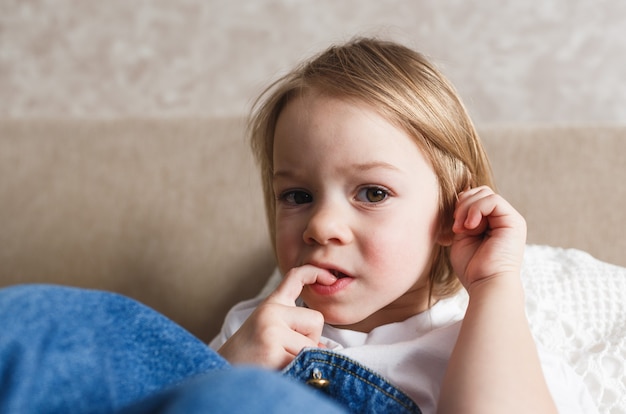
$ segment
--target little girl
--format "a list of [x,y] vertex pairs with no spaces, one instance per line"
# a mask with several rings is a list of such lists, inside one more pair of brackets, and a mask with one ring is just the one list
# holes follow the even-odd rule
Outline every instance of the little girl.
[[574,395],[564,387],[563,369],[542,356],[549,386],[526,320],[520,274],[526,234],[525,220],[494,191],[489,162],[464,107],[451,85],[423,56],[399,44],[371,39],[357,39],[344,45],[332,47],[272,84],[257,102],[250,126],[251,142],[261,170],[269,228],[282,281],[269,296],[244,302],[231,309],[220,334],[210,345],[231,363],[267,366],[321,389],[355,412],[554,412],[555,404],[565,413],[579,412]]
[[261,167],[270,232],[282,280],[267,297],[241,303],[228,314],[222,331],[210,347],[166,317],[128,298],[107,292],[57,286],[29,285],[0,289],[0,412],[39,413],[198,413],[205,412],[290,413],[313,409],[321,412],[525,413],[580,413],[586,390],[566,366],[535,348],[525,315],[520,273],[526,233],[523,217],[494,192],[488,162],[470,120],[451,86],[421,55],[394,43],[362,39],[326,51],[275,83],[256,107],[250,128],[253,147]]

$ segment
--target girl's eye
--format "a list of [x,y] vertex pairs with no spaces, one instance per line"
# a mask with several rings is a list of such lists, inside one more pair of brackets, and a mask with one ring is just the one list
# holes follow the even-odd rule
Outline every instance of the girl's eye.
[[290,191],[283,193],[279,198],[284,201],[288,204],[297,205],[304,204],[312,202],[312,197],[308,192],[297,190]]
[[389,196],[389,192],[383,188],[379,187],[367,187],[360,190],[357,195],[357,200],[372,203],[378,203],[383,201]]

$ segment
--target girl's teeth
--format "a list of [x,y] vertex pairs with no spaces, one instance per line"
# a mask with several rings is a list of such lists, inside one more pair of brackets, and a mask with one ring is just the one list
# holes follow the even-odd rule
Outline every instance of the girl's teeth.
[[334,276],[339,279],[340,278],[344,278],[348,276],[344,274],[337,270],[333,270],[329,270],[329,272]]

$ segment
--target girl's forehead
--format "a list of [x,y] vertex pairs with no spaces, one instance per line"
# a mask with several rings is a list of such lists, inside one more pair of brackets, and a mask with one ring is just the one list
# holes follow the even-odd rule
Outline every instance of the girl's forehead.
[[366,118],[373,119],[375,118],[377,123],[386,123],[394,125],[398,124],[383,113],[378,106],[373,103],[368,102],[364,99],[351,96],[325,92],[315,88],[308,88],[290,98],[284,105],[278,115],[276,128],[278,128],[282,118],[289,117],[291,121],[297,121],[301,123],[312,122],[312,121],[322,125],[326,120],[330,121],[331,117],[337,113],[341,114],[346,125],[353,121],[356,115]]
[[402,128],[389,121],[371,106],[357,100],[339,98],[322,94],[311,94],[292,101],[284,107],[275,129],[273,159],[276,168],[280,169],[283,164],[295,165],[306,161],[307,157],[316,157],[317,162],[334,162],[339,163],[343,160],[365,165],[381,164],[396,165],[403,168],[415,163],[425,163],[430,164],[413,137]]
[[290,98],[282,108],[277,118],[272,137],[275,146],[278,137],[282,134],[290,135],[310,130],[318,130],[323,129],[337,138],[358,134],[364,138],[376,135],[381,145],[389,145],[394,138],[400,136],[405,145],[417,146],[419,150],[423,150],[423,138],[408,130],[400,118],[389,113],[393,111],[386,112],[378,105],[353,96],[345,96],[323,92],[312,87]]

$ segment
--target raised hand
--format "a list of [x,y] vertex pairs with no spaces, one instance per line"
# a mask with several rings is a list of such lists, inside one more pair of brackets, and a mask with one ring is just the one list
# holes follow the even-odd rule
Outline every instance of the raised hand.
[[454,237],[451,248],[450,258],[456,274],[469,292],[470,299],[456,344],[449,360],[439,399],[438,413],[552,413],[557,413],[545,381],[534,341],[529,328],[525,313],[523,287],[520,277],[521,267],[526,238],[526,224],[521,215],[506,201],[487,187],[478,187],[459,194],[453,227]]
[[324,323],[324,318],[320,312],[313,310],[296,306],[295,302],[305,285],[317,283],[330,285],[336,281],[335,276],[325,270],[309,265],[305,265],[290,270],[275,291],[266,298],[255,310],[239,329],[218,351],[223,357],[233,364],[251,364],[273,369],[283,369],[304,347],[318,347]]
[[451,249],[451,261],[455,271],[464,286],[469,290],[472,284],[496,276],[513,272],[519,275],[526,239],[526,225],[523,218],[507,201],[487,187],[483,186],[467,190],[459,194],[452,229],[455,234]]

